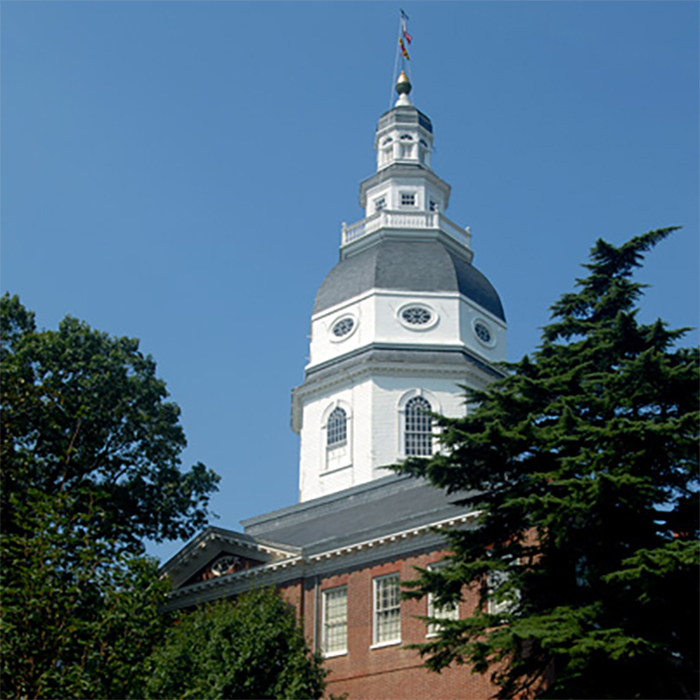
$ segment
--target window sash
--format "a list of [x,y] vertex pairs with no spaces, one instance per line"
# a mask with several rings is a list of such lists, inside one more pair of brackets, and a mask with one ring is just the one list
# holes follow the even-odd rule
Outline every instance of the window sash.
[[347,587],[343,586],[339,588],[323,591],[323,627],[322,648],[323,654],[343,653],[347,651]]
[[[459,607],[457,602],[442,606],[437,605],[434,594],[428,593],[428,617],[436,618],[440,620],[459,620]],[[436,635],[442,630],[442,625],[438,620],[428,623],[427,635]]]
[[430,456],[433,452],[432,418],[429,414],[431,407],[427,400],[421,397],[414,397],[406,403],[405,416],[405,455],[410,456]]
[[334,447],[343,444],[347,441],[347,416],[345,411],[341,408],[337,407],[331,413],[327,422],[327,447]]
[[378,644],[401,641],[400,597],[399,575],[391,575],[374,580],[374,643]]

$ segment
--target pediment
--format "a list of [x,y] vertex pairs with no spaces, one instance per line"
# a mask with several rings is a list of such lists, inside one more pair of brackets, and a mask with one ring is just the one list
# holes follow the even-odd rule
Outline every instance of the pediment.
[[228,576],[298,555],[298,548],[280,545],[257,539],[246,534],[220,528],[208,527],[161,567],[161,574],[171,579],[173,590],[218,578]]
[[240,552],[228,551],[225,548],[221,553],[201,569],[182,585],[186,586],[218,578],[247,570],[251,568],[263,565],[269,561],[261,557],[247,556],[243,556]]

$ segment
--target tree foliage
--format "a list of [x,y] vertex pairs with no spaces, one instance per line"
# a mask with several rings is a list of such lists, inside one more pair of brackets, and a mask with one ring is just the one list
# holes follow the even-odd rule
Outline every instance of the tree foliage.
[[188,536],[206,522],[208,500],[219,478],[200,464],[183,473],[179,456],[185,444],[177,405],[168,401],[164,382],[155,376],[155,361],[139,352],[136,339],[113,338],[67,316],[55,331],[37,331],[33,315],[17,299],[6,294],[0,300],[0,349],[2,433],[0,439],[0,505],[1,509],[2,697],[142,697],[143,662],[159,637],[163,622],[157,608],[165,599],[167,586],[158,580],[156,562],[142,556],[145,537],[158,541]]
[[470,619],[443,622],[440,637],[420,648],[430,669],[439,670],[450,664],[469,662],[478,673],[490,671],[502,698],[528,696],[582,698],[693,698],[698,689],[698,532],[698,351],[676,346],[685,330],[669,330],[663,322],[639,323],[637,304],[644,285],[630,279],[646,253],[674,229],[662,229],[637,236],[618,248],[600,239],[592,250],[587,275],[552,307],[552,322],[543,329],[542,342],[534,354],[508,366],[509,374],[482,391],[467,390],[468,416],[456,419],[437,417],[443,450],[429,460],[411,459],[396,468],[460,495],[461,502],[481,511],[478,528],[449,533],[450,555],[444,569],[422,572],[409,595],[434,594],[442,604],[459,598],[464,585],[478,589],[482,604]]
[[282,700],[297,700],[301,698],[320,698],[324,692],[326,671],[322,669],[320,657],[310,653],[293,611],[273,589],[251,591],[234,601],[219,601],[183,615],[169,630],[165,641],[156,651],[151,660],[152,667],[147,697],[156,698],[172,697],[205,700],[244,698],[274,698]]
[[102,516],[96,509],[78,513],[66,492],[50,497],[29,491],[27,504],[19,504],[15,511],[18,526],[14,532],[2,535],[2,556],[3,574],[1,579],[2,621],[0,632],[2,651],[1,694],[3,698],[142,698],[147,670],[145,662],[153,647],[161,638],[165,625],[161,610],[170,584],[158,578],[156,560],[115,550],[114,543],[94,536],[93,521]]
[[219,477],[199,463],[183,473],[179,456],[186,443],[176,404],[168,401],[165,383],[156,376],[154,359],[140,353],[137,339],[111,337],[67,316],[56,330],[36,331],[33,313],[26,310],[17,299],[6,294],[0,300],[0,359],[2,375],[1,501],[3,532],[15,527],[16,500],[22,500],[30,487],[47,496],[69,491],[76,514],[97,506],[103,507],[99,534],[134,550],[142,549],[144,537],[158,541],[188,537],[206,523],[208,499]]

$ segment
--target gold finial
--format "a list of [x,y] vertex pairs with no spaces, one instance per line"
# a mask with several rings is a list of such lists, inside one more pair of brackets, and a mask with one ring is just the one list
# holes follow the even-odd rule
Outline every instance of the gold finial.
[[411,92],[412,86],[410,80],[403,69],[399,76],[395,87],[396,91],[399,95],[407,95]]

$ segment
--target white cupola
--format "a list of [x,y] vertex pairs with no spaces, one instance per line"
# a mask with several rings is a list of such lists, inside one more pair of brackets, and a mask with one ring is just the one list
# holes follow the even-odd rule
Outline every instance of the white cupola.
[[[377,152],[377,169],[380,170],[395,163],[418,163],[430,169],[433,139],[431,122],[416,110],[405,110],[397,112],[393,110],[384,116],[403,117],[403,119],[389,118],[380,120],[375,139],[375,148]],[[396,90],[400,94],[394,108],[412,107],[409,97],[412,86],[406,74],[402,71],[397,82]]]
[[304,501],[388,475],[383,467],[409,456],[430,454],[436,447],[429,411],[458,416],[465,412],[462,385],[482,387],[501,374],[496,364],[506,358],[506,322],[500,298],[486,277],[473,266],[470,233],[446,217],[451,188],[432,171],[433,128],[430,119],[410,103],[411,83],[403,71],[396,84],[398,98],[394,107],[380,117],[376,132],[377,172],[360,185],[360,203],[366,214],[363,220],[342,228],[339,263],[328,273],[317,294],[312,315],[310,350],[304,383],[292,391],[292,428],[301,435],[300,464],[300,500]]

